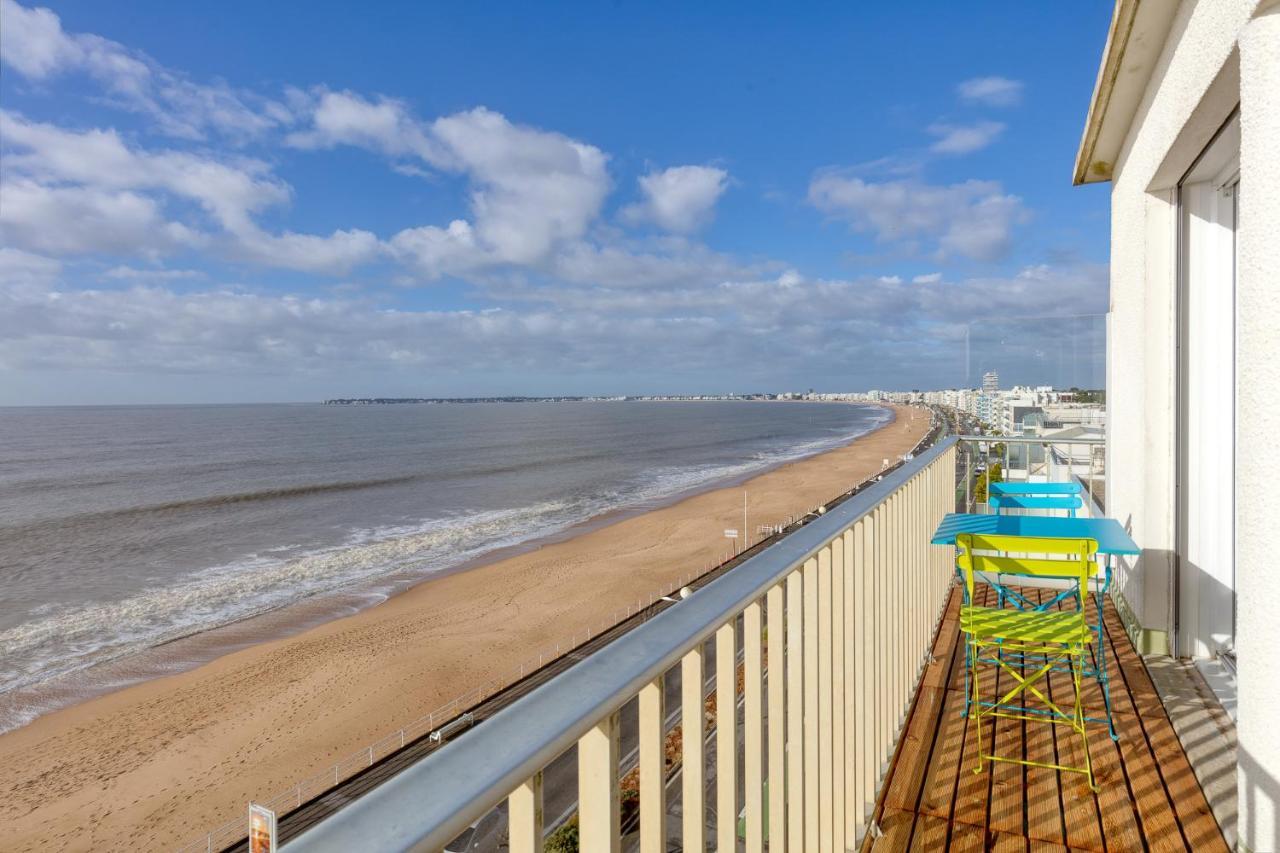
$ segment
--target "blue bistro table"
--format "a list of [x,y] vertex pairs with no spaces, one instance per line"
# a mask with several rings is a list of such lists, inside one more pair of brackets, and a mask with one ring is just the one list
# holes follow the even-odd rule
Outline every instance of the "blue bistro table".
[[[1106,721],[1112,740],[1119,740],[1111,718],[1111,704],[1103,634],[1103,597],[1109,589],[1112,578],[1112,558],[1116,555],[1139,555],[1141,550],[1120,524],[1112,518],[1069,517],[949,513],[940,523],[931,540],[934,545],[954,545],[957,535],[964,533],[1011,536],[1062,538],[1089,538],[1098,542],[1098,554],[1105,556],[1105,581],[1095,596],[1097,604],[1097,623],[1096,668],[1086,670],[1085,675],[1097,678],[1101,686],[1107,713]],[[1043,605],[1033,605],[1015,591],[1008,591],[996,583],[1001,592],[1002,603],[1007,592],[1019,607],[1039,609],[1055,605],[1071,592],[1062,593]],[[970,700],[966,698],[966,716]],[[969,672],[966,667],[966,685]]]

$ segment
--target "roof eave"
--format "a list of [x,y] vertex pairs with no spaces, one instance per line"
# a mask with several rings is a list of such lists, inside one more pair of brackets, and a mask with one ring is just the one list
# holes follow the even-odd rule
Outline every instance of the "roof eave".
[[1117,0],[1074,166],[1073,185],[1112,180],[1115,163],[1164,46],[1178,5],[1163,1]]

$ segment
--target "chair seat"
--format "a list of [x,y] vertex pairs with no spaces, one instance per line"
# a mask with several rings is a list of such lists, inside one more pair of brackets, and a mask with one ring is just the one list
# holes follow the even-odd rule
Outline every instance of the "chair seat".
[[963,632],[982,638],[1027,642],[1050,643],[1090,643],[1092,638],[1083,611],[1061,611],[1045,612],[1025,611],[975,606],[963,606],[960,615],[960,627]]

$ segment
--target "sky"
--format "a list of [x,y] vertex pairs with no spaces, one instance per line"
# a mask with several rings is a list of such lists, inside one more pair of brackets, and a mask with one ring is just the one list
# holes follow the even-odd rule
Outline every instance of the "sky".
[[1101,387],[1107,307],[1108,187],[1071,187],[1071,170],[1109,21],[1111,3],[758,3],[404,4],[72,2],[43,6],[0,0],[0,405],[309,401],[334,397],[698,393],[964,388],[995,368],[1003,382]]

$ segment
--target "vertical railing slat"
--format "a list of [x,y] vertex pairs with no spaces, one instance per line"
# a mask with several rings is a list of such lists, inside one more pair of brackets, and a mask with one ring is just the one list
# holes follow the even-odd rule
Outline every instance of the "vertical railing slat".
[[844,728],[845,724],[845,680],[844,676],[845,658],[845,538],[843,534],[832,541],[831,616],[831,721],[832,785],[832,845],[834,851],[843,851],[845,847],[845,777],[846,769]]
[[665,770],[665,715],[664,680],[661,676],[643,687],[639,695],[639,747],[640,819],[640,853],[665,853],[667,846],[666,833]]
[[818,564],[816,557],[804,562],[803,572],[804,582],[804,788],[805,797],[804,822],[804,851],[818,851],[820,822],[819,809],[820,790],[819,777],[819,716],[818,712],[819,692],[818,664],[819,626],[818,610],[819,601]]
[[512,792],[508,800],[508,822],[509,850],[513,853],[539,853],[543,848],[542,840],[543,830],[543,790],[542,775],[540,771]]
[[762,607],[758,600],[748,605],[743,614],[744,705],[744,814],[746,850],[750,853],[763,853],[763,813],[764,709],[762,691]]
[[852,680],[854,705],[853,712],[852,742],[854,777],[854,792],[850,801],[853,820],[853,828],[848,847],[861,834],[864,823],[864,814],[870,780],[869,739],[873,717],[873,680],[869,666],[870,646],[870,573],[867,558],[870,519],[862,518],[853,527],[853,563],[851,579],[854,589],[854,621],[852,626],[854,637],[853,676]]
[[793,853],[804,850],[805,754],[803,702],[804,688],[804,650],[803,575],[801,570],[795,570],[788,575],[786,581],[787,628],[787,780],[787,845]]
[[737,822],[737,763],[736,636],[735,619],[718,628],[715,635],[716,721],[716,833],[718,850],[736,850]]
[[618,740],[619,718],[616,711],[605,717],[578,741],[579,831],[581,849],[609,853],[620,853],[620,842],[618,764]]
[[833,689],[832,676],[833,654],[832,598],[833,582],[833,549],[830,545],[820,550],[818,556],[818,682],[819,770],[819,852],[830,853],[833,845],[833,741],[832,737],[833,711]]
[[703,850],[705,846],[704,734],[703,673],[703,648],[701,643],[684,655],[681,666],[682,722],[682,836],[684,850]]
[[780,582],[769,590],[766,603],[767,611],[768,722],[767,727],[768,749],[767,775],[768,781],[768,842],[770,853],[787,853],[786,824],[786,715],[785,708],[787,663],[785,653],[786,636],[785,631],[784,586]]

